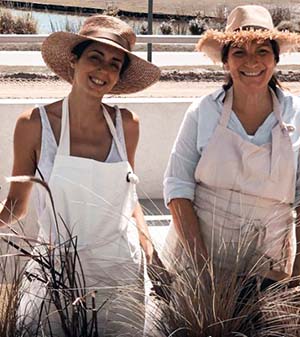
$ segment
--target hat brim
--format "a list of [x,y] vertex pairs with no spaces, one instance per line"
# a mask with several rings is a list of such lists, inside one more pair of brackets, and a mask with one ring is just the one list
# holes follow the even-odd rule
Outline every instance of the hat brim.
[[210,30],[206,31],[202,38],[198,42],[196,46],[196,50],[203,52],[216,63],[221,63],[221,51],[224,45],[231,43],[236,46],[240,46],[250,41],[255,41],[275,40],[278,44],[280,49],[280,53],[289,52],[295,50],[299,41],[299,36],[297,33],[287,32],[282,32],[275,29],[273,30],[257,30],[251,29],[249,30],[244,30],[229,32],[222,32],[214,30]]
[[63,79],[72,84],[74,71],[71,66],[72,52],[73,48],[80,43],[87,40],[90,40],[103,43],[124,51],[127,55],[129,59],[129,64],[121,75],[119,80],[109,93],[110,94],[126,94],[138,92],[148,87],[159,80],[161,72],[157,66],[137,56],[113,41],[103,38],[96,38],[78,34],[66,32],[55,32],[50,35],[44,40],[41,51],[43,59],[49,68],[56,74]]

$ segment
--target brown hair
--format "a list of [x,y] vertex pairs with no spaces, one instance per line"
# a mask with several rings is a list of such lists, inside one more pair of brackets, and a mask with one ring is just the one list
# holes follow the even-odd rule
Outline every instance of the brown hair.
[[[280,58],[279,53],[280,55],[280,49],[278,43],[274,40],[269,40],[271,45],[274,56],[274,57],[276,64],[279,62]],[[276,94],[276,91],[277,87],[282,88],[282,86],[280,82],[277,78],[275,73],[274,73],[271,78],[268,84],[273,90]],[[221,60],[223,64],[227,63],[229,50],[231,46],[231,43],[227,43],[229,44],[224,45],[221,51]],[[228,74],[225,79],[225,83],[223,86],[224,90],[226,91],[233,85],[233,81],[230,75],[231,74]]]

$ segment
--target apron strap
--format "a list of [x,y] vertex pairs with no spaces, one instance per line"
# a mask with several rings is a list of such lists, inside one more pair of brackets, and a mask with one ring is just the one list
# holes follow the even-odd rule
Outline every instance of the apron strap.
[[[281,107],[280,103],[273,89],[269,88],[271,94],[274,114],[278,122],[279,126],[275,126],[272,130],[272,139],[271,158],[270,173],[271,179],[278,180],[279,170],[278,163],[279,163],[281,147],[282,138],[280,137],[283,135],[285,139],[289,137],[287,127],[282,120]],[[219,121],[219,124],[224,127],[227,127],[232,109],[233,97],[233,89],[232,87],[227,91],[224,103],[221,117]]]
[[[58,147],[57,152],[58,155],[63,155],[70,156],[70,137],[69,118],[69,114],[68,97],[65,97],[62,103],[62,116],[61,127],[60,138]],[[122,161],[127,161],[127,157],[126,152],[123,147],[118,137],[116,129],[110,116],[103,104],[102,105],[103,113],[108,126],[119,153]]]
[[277,119],[279,124],[281,128],[284,132],[287,130],[285,123],[282,121],[281,106],[279,101],[274,91],[270,87],[271,97],[272,95],[273,108],[274,114]]
[[112,120],[104,105],[102,104],[103,113],[108,126],[116,145],[122,161],[128,161],[126,151],[123,147],[118,137],[116,129]]
[[227,127],[232,109],[233,97],[233,89],[231,86],[231,88],[227,90],[224,102],[223,109],[219,122],[220,125],[224,127]]
[[[226,96],[224,102],[222,114],[220,119],[219,122],[220,125],[227,127],[232,109],[233,97],[233,89],[232,87],[226,92]],[[269,88],[271,94],[274,114],[282,130],[286,130],[286,126],[284,122],[282,120],[280,103],[273,89]]]
[[59,155],[64,155],[69,156],[70,154],[70,139],[69,118],[69,110],[68,101],[68,97],[69,96],[65,97],[62,103],[62,114],[61,127],[59,143],[57,151],[58,156]]
[[282,120],[281,108],[280,103],[274,91],[270,89],[272,97],[273,103],[273,108],[274,114],[278,121],[279,126],[272,128],[272,135],[271,170],[271,178],[275,181],[279,179],[279,162],[281,155],[281,145],[283,140],[288,140],[286,148],[287,152],[290,148],[290,138],[287,126],[285,124]]

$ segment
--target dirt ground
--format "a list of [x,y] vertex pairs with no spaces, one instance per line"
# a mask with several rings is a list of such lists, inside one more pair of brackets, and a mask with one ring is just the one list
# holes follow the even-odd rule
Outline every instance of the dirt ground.
[[[5,82],[0,82],[0,99],[22,98],[24,99],[47,98],[58,98],[66,96],[70,90],[70,85],[62,81],[7,81]],[[141,92],[134,94],[117,96],[120,97],[154,97],[161,98],[165,97],[186,98],[197,97],[208,94],[219,88],[222,84],[222,82],[188,82],[185,81],[181,82],[159,82]],[[296,95],[300,95],[300,82],[284,82],[283,85]]]
[[[247,3],[251,3],[276,6],[274,5],[283,5],[282,0],[258,0],[254,2],[250,1],[231,0],[227,1],[217,0],[204,0],[200,1],[190,0],[155,0],[153,3],[153,12],[158,13],[184,15],[195,15],[196,12],[201,11],[208,15],[213,15],[218,5],[220,9],[224,5],[229,8],[235,7],[235,6]],[[24,0],[21,2],[32,3],[53,4],[63,6],[88,7],[106,9],[110,5],[115,6],[124,11],[147,13],[148,9],[148,0],[93,0],[37,0],[33,1],[29,0]],[[290,0],[283,6],[288,7],[299,5],[299,0]],[[9,0],[12,2],[16,2],[20,0]]]

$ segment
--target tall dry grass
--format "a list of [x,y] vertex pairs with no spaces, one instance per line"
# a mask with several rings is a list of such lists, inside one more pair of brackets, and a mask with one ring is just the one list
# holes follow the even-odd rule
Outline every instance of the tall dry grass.
[[194,263],[175,273],[173,282],[168,288],[170,294],[169,303],[162,298],[155,301],[150,310],[150,327],[147,332],[147,337],[206,337],[210,336],[217,337],[242,336],[251,337],[274,336],[289,336],[293,337],[300,336],[300,288],[289,288],[289,281],[285,280],[269,286],[265,291],[258,291],[256,287],[256,277],[252,273],[239,277],[237,273],[229,272],[225,270],[213,270],[212,264],[208,262],[200,269]]
[[7,337],[16,337],[20,336],[19,330],[17,327],[17,323],[18,317],[17,310],[19,302],[19,288],[22,281],[23,273],[24,271],[18,254],[11,253],[9,248],[7,244],[2,244],[2,250],[0,258],[0,336]]
[[[215,264],[212,259],[198,263],[191,252],[182,254],[177,261],[171,261],[176,265],[171,274],[157,256],[149,271],[155,297],[148,305],[148,326],[145,333],[146,337],[215,337],[244,336],[248,337],[277,336],[298,337],[300,330],[300,288],[289,288],[289,279],[272,284],[263,291],[259,289],[261,278],[257,278],[264,260],[259,257],[241,276],[239,262],[244,265],[243,259],[246,253],[237,255],[236,267],[230,270],[223,267],[222,261],[226,262],[226,250],[221,261]],[[15,268],[12,279],[8,279],[7,268],[3,265],[4,277],[1,284],[6,286],[1,289],[3,326],[0,331],[0,336],[39,336],[47,331],[47,337],[55,336],[54,323],[59,326],[64,336],[81,337],[101,337],[97,323],[103,307],[96,302],[97,293],[86,288],[79,257],[76,251],[76,239],[70,234],[69,240],[62,242],[57,248],[15,233],[10,237],[2,236],[14,249],[18,249],[15,253],[2,254],[2,260],[29,256],[39,267],[40,274],[24,275],[24,269]],[[45,292],[35,326],[27,325],[26,317],[19,317],[18,307],[22,294],[19,290],[22,278],[28,276],[45,284]],[[138,289],[128,289],[120,291],[120,308],[123,318],[130,315],[133,311],[142,317],[144,310],[143,306],[132,294],[141,295]],[[143,336],[142,324],[134,336]],[[35,250],[37,243],[41,244],[44,249]],[[31,179],[47,188],[47,184]],[[135,324],[129,320],[123,324]],[[175,259],[172,254],[169,259]],[[17,243],[12,239],[18,239]]]
[[[0,256],[5,261],[9,258],[13,261],[17,258],[26,258],[29,263],[21,269],[16,265],[12,266],[13,277],[9,278],[8,270],[5,265],[2,269],[3,273],[2,286],[0,293],[2,296],[1,309],[3,329],[0,325],[0,336],[31,337],[45,336],[50,337],[58,336],[79,337],[103,337],[103,332],[99,328],[100,319],[105,319],[102,309],[112,301],[119,303],[119,315],[114,316],[114,326],[121,331],[123,326],[136,326],[137,336],[143,331],[143,323],[139,326],[137,322],[133,322],[130,317],[130,312],[139,306],[139,314],[135,316],[143,322],[143,310],[141,310],[140,299],[144,294],[138,289],[122,286],[114,288],[116,295],[111,299],[111,292],[104,288],[86,284],[84,272],[77,249],[77,237],[73,237],[69,231],[68,238],[55,244],[29,238],[13,229],[13,234],[1,233],[0,237],[6,242],[7,251]],[[56,212],[54,202],[48,185],[39,179],[27,177],[19,177],[9,179],[14,182],[34,183],[41,185],[48,191],[54,214],[56,229],[60,237],[59,225],[63,224],[68,231],[68,226]],[[5,329],[7,333],[1,333]]]
[[[200,264],[191,252],[177,253],[178,260],[174,262],[174,250],[167,254],[166,261],[172,264],[172,282],[164,284],[169,295],[167,300],[162,296],[156,296],[156,300],[152,301],[148,319],[147,337],[218,337],[241,336],[251,337],[274,336],[286,336],[295,337],[300,336],[300,287],[291,287],[291,280],[297,283],[300,282],[300,277],[273,282],[264,278],[267,262],[264,256],[256,256],[250,263],[245,265],[245,258],[248,262],[251,248],[244,240],[240,245],[238,254],[230,269],[226,268],[227,256],[226,248],[220,249],[220,254],[222,258],[215,261],[213,256]],[[162,282],[156,284],[161,287]]]
[[9,9],[0,9],[0,34],[37,34],[37,23],[30,14],[22,16],[14,16]]

